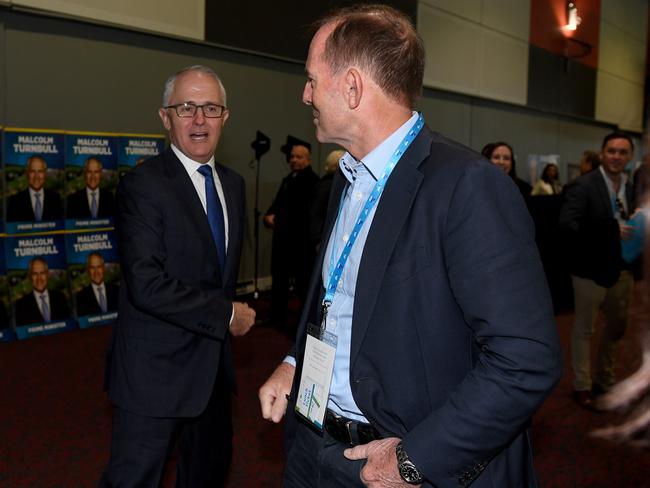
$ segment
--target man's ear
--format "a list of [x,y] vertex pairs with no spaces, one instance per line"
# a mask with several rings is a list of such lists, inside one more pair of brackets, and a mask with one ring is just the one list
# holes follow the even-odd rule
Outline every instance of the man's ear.
[[350,68],[345,75],[345,95],[350,109],[356,109],[360,104],[363,93],[363,81],[361,73],[356,68]]
[[171,128],[171,123],[169,119],[169,115],[167,111],[167,109],[161,108],[160,108],[158,113],[165,128],[168,132]]

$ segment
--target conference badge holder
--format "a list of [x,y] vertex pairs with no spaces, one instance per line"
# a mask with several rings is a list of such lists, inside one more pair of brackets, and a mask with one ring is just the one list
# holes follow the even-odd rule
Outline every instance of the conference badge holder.
[[295,411],[300,416],[319,431],[323,431],[324,422],[333,371],[337,340],[337,336],[312,324],[308,324],[305,352]]

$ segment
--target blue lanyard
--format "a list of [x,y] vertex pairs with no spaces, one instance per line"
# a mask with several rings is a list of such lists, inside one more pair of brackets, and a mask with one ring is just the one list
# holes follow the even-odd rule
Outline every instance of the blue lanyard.
[[[400,159],[421,130],[424,124],[423,115],[420,113],[416,122],[401,142],[389,160],[382,175],[376,183],[363,208],[354,226],[350,236],[335,266],[330,269],[327,287],[323,303],[325,313],[323,318],[325,318],[327,310],[333,299],[345,266],[353,245],[369,215],[371,211],[379,199],[390,175]],[[339,217],[341,214],[342,205],[339,211]]]

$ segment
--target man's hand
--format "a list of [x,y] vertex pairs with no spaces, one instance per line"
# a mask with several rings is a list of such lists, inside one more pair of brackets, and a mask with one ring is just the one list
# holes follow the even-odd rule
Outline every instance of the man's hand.
[[233,302],[233,308],[234,314],[230,326],[230,333],[234,336],[242,336],[246,334],[254,324],[256,312],[245,303],[239,302]]
[[622,240],[628,240],[632,237],[634,232],[635,226],[634,226],[619,222],[619,224],[620,236]]
[[275,224],[274,223],[275,215],[273,214],[268,214],[270,215],[265,215],[263,218],[263,222],[266,228],[274,229]]
[[368,488],[407,488],[415,486],[407,483],[400,476],[397,465],[396,448],[401,439],[393,437],[379,440],[347,449],[343,452],[346,458],[352,460],[357,460],[368,459],[360,474],[361,480]]
[[287,397],[290,393],[295,371],[295,367],[288,363],[282,362],[276,369],[259,390],[258,396],[260,401],[263,418],[271,421],[275,423],[279,423],[285,414],[288,403]]

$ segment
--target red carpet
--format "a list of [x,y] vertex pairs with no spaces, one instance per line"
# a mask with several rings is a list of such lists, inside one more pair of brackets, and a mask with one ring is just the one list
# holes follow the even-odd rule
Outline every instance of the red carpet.
[[[0,345],[0,488],[94,487],[109,455],[110,405],[101,389],[103,373],[103,356],[110,332],[107,326]],[[593,414],[580,409],[570,400],[571,382],[567,359],[565,377],[535,418],[533,428],[537,467],[542,488],[578,487],[583,488],[650,487],[650,453],[591,439],[587,432],[616,418],[613,414]],[[283,459],[281,444],[281,427],[263,421],[259,413],[257,389],[282,357],[288,346],[286,336],[272,327],[258,326],[247,336],[234,341],[240,391],[235,403],[234,418],[235,430],[233,467],[228,487],[279,488]],[[631,372],[638,363],[637,330],[634,326],[626,335],[621,358],[622,374]],[[558,325],[566,351],[572,316],[558,316]],[[174,470],[170,470],[164,486],[173,486]]]

